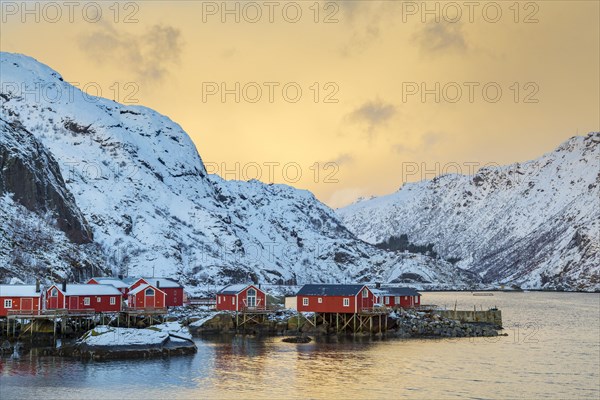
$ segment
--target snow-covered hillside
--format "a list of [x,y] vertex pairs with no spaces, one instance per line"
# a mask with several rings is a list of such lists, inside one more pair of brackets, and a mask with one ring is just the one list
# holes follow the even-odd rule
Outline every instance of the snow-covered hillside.
[[2,90],[0,94],[2,118],[12,124],[21,124],[39,140],[58,162],[66,185],[93,232],[93,241],[101,247],[106,267],[116,273],[172,276],[189,285],[251,280],[262,282],[297,282],[390,281],[429,282],[438,287],[461,287],[473,285],[472,274],[457,269],[447,262],[426,256],[385,251],[359,240],[340,223],[337,215],[308,192],[281,185],[267,185],[256,181],[246,182],[225,181],[218,177],[208,175],[194,145],[181,127],[166,117],[144,107],[122,105],[105,99],[89,97],[65,82],[59,74],[33,59],[22,55],[1,53],[0,62]]
[[93,273],[101,273],[101,254],[92,240],[91,230],[77,206],[73,197],[66,188],[57,163],[40,142],[35,139],[32,134],[16,123],[10,124],[0,118],[0,275],[25,279],[36,277],[52,279],[59,279],[67,275],[84,276]]
[[487,282],[514,284],[529,288],[552,288],[572,290],[600,290],[600,133],[591,133],[584,137],[573,137],[553,151],[533,161],[496,168],[483,169],[473,176],[447,175],[430,180],[405,185],[397,192],[386,196],[358,202],[337,211],[343,223],[360,238],[371,243],[385,242],[391,237],[406,235],[413,244],[433,244],[435,252],[447,259],[460,259],[456,265],[477,273]]

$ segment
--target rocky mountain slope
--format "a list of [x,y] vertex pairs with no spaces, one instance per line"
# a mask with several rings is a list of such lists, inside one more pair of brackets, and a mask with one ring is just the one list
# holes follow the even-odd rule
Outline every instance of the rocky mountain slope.
[[[1,53],[1,117],[9,126],[21,126],[38,140],[58,163],[65,186],[84,217],[72,206],[70,227],[82,235],[71,237],[74,243],[87,241],[92,235],[83,234],[90,225],[94,243],[102,254],[102,267],[113,273],[171,276],[190,286],[252,279],[261,282],[293,282],[394,281],[430,283],[435,287],[463,287],[475,285],[478,279],[471,273],[456,268],[446,261],[425,255],[381,250],[358,239],[342,225],[333,211],[315,199],[311,193],[282,185],[266,185],[259,182],[235,182],[208,175],[194,145],[181,127],[166,117],[144,107],[122,105],[105,99],[88,96],[67,83],[58,73],[33,59],[17,54]],[[11,213],[12,202],[2,203],[4,213]],[[13,197],[18,201],[18,187],[12,184]],[[65,204],[71,204],[65,191]],[[20,198],[29,199],[30,191]]]
[[54,279],[70,274],[77,276],[98,272],[102,274],[100,254],[92,243],[91,230],[77,206],[73,197],[66,188],[57,163],[36,138],[16,122],[11,124],[0,118],[0,275],[24,278],[32,276]]
[[398,192],[386,196],[358,202],[337,211],[343,223],[360,238],[371,243],[389,244],[391,238],[403,238],[416,245],[429,246],[440,256],[455,261],[456,265],[476,273],[487,283],[519,285],[526,288],[581,290],[600,290],[600,133],[591,133],[584,137],[573,137],[555,150],[533,161],[496,168],[482,169],[473,176],[459,175],[444,175],[431,180],[404,185]]

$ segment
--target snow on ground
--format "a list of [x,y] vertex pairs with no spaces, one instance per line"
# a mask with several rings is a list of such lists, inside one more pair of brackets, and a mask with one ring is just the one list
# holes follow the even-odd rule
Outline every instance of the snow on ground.
[[118,328],[101,325],[87,332],[79,341],[90,346],[124,346],[147,345],[162,345],[169,337],[169,332],[156,329]]

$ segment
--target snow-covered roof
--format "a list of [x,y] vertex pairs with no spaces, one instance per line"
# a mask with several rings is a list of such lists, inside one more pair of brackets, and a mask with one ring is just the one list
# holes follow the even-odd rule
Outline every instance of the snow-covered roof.
[[252,284],[232,284],[222,288],[222,289],[217,292],[217,294],[223,294],[227,295],[228,294],[230,295],[239,293],[245,289],[249,286],[255,286]]
[[141,279],[154,286],[162,288],[179,288],[184,287],[171,279],[162,277],[126,277],[121,280],[127,285],[127,287],[131,286],[137,282]]
[[297,293],[297,295],[306,295],[308,296],[313,295],[317,296],[321,295],[326,296],[354,296],[360,292],[365,285],[357,284],[307,284],[302,287]]
[[157,277],[143,277],[144,280],[149,283],[160,288],[180,288],[183,286],[172,280],[167,278]]
[[130,286],[121,280],[122,279],[111,277],[94,277],[90,279],[92,279],[95,281],[99,284],[109,284],[117,288],[126,288]]
[[164,293],[163,291],[158,288],[157,288],[152,285],[142,284],[131,291],[130,290],[129,295],[134,295],[146,289],[146,288],[150,288],[155,289],[163,293]]
[[107,284],[67,284],[66,291],[65,293],[62,289],[62,284],[56,284],[52,285],[59,290],[67,295],[121,295],[121,292],[115,287],[111,285]]
[[390,288],[371,289],[374,293],[376,289],[382,293],[377,295],[379,296],[420,296],[421,294],[416,290],[412,288],[406,287],[388,287]]
[[138,277],[126,277],[121,280],[128,285],[128,287],[134,284],[142,278]]
[[0,285],[0,297],[38,297],[42,294],[40,292],[36,293],[36,285]]

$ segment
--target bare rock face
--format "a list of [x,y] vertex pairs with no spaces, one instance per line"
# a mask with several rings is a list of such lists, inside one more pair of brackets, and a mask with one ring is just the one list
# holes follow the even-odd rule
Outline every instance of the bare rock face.
[[34,136],[17,122],[8,123],[5,119],[0,119],[0,195],[7,193],[12,194],[14,200],[29,210],[39,214],[51,213],[52,217],[56,219],[57,227],[64,232],[73,243],[80,244],[93,242],[92,232],[72,195],[66,187],[58,164],[52,156]]

